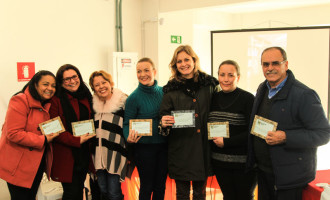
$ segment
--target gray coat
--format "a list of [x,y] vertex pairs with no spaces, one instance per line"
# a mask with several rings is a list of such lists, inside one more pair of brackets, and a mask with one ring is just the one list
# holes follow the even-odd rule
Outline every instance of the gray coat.
[[[329,141],[330,131],[330,126],[322,107],[319,97],[315,91],[309,88],[302,83],[296,80],[292,72],[287,70],[288,78],[284,86],[274,98],[269,115],[269,119],[278,122],[277,130],[283,130],[286,134],[286,141],[284,144],[269,146],[270,155],[275,178],[275,184],[278,189],[287,189],[299,187],[307,184],[315,178],[316,168],[316,157],[317,147],[325,144]],[[266,80],[258,88],[255,101],[253,107],[250,126],[252,122],[267,89]],[[249,149],[248,166],[253,166],[254,162],[252,140],[253,135],[249,134]]]

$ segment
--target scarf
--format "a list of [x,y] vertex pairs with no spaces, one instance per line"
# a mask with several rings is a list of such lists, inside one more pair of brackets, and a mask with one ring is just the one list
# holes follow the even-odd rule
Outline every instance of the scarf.
[[[83,87],[79,87],[79,89],[75,92],[71,92],[63,88],[62,89],[63,92],[59,95],[60,100],[67,127],[66,126],[68,133],[69,131],[72,135],[72,127],[71,123],[74,122],[78,121],[78,119],[81,121],[90,119],[92,115],[90,115],[89,110],[86,106],[79,101],[80,100],[87,98],[92,95],[90,95],[89,90],[87,95],[82,88]],[[71,148],[74,159],[74,170],[82,171],[86,171],[88,170],[89,160],[89,141],[83,143],[80,148],[72,147]],[[74,98],[78,99],[79,111],[79,118],[78,118],[74,109],[69,100],[68,95],[70,95]],[[91,101],[89,100],[89,101],[91,105]]]

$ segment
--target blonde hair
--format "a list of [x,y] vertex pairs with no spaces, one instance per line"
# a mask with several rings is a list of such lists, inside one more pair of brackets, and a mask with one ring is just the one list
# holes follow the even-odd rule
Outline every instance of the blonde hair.
[[146,62],[147,62],[151,64],[153,69],[155,70],[155,66],[153,62],[150,58],[146,57],[141,58],[137,63]]
[[194,62],[194,66],[195,66],[193,70],[194,74],[194,81],[197,81],[198,77],[199,71],[201,71],[200,67],[200,63],[199,58],[192,48],[188,45],[180,45],[179,48],[178,46],[174,52],[174,54],[170,63],[169,66],[171,70],[172,76],[171,75],[170,80],[172,79],[176,79],[176,80],[181,82],[185,80],[182,76],[180,72],[178,70],[176,65],[177,61],[178,54],[184,51],[186,53],[190,56],[191,56]]
[[101,71],[94,71],[90,76],[89,80],[89,84],[92,90],[95,91],[94,89],[93,82],[94,78],[97,76],[102,76],[105,80],[109,82],[112,88],[114,86],[114,82],[112,78],[111,74],[110,74],[103,70],[99,70]]

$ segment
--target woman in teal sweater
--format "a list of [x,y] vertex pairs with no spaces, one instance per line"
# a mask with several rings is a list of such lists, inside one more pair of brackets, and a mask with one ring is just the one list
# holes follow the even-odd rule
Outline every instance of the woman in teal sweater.
[[[139,85],[127,99],[126,104],[124,120],[124,135],[128,143],[135,143],[134,146],[133,158],[137,168],[140,178],[140,187],[139,200],[150,200],[152,195],[152,200],[164,200],[165,186],[167,174],[167,143],[166,138],[158,133],[158,126],[160,119],[159,110],[163,95],[162,87],[158,86],[156,79],[155,81],[156,70],[151,58],[143,58],[138,61],[136,69]],[[129,119],[152,119],[152,136],[140,136],[133,130],[129,131]]]

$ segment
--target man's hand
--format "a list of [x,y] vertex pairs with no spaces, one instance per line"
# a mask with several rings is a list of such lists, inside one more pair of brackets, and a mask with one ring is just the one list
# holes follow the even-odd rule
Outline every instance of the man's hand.
[[272,132],[274,131],[268,131],[268,133],[266,137],[266,143],[269,145],[274,145],[281,144],[286,142],[286,133],[283,131],[277,130],[279,131]]

